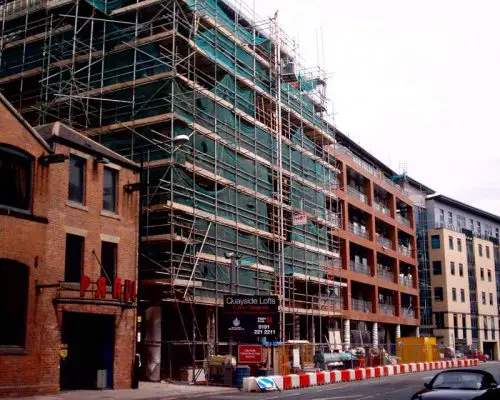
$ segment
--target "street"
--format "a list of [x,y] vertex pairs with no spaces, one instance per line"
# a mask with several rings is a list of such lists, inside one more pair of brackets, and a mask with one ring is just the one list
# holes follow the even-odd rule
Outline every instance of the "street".
[[[203,399],[218,399],[225,400],[246,398],[265,399],[288,399],[293,400],[297,399],[334,400],[349,399],[356,400],[375,399],[393,400],[410,399],[411,395],[423,387],[423,384],[431,379],[438,371],[408,374],[369,380],[360,382],[341,383],[298,390],[292,390],[281,392],[259,393],[244,393],[242,392],[209,396],[205,395],[192,398]],[[493,374],[496,380],[500,383],[500,362],[491,362],[472,368],[485,370]]]

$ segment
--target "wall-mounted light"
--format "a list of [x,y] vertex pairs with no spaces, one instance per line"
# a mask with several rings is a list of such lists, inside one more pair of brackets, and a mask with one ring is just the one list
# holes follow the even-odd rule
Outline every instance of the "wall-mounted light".
[[94,162],[97,164],[109,164],[110,162],[111,161],[107,158],[102,156],[100,156],[96,158],[95,157]]
[[124,185],[124,189],[127,193],[131,193],[136,191],[140,191],[141,189],[142,188],[146,186],[143,182],[135,182],[137,183],[132,183]]
[[46,165],[65,162],[69,157],[67,155],[63,154],[51,154],[49,155],[39,156],[38,160],[41,165]]

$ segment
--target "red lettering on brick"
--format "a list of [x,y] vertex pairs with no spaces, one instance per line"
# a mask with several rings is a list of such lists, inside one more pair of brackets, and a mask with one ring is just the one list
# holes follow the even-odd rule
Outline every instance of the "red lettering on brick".
[[113,285],[113,291],[112,295],[113,299],[116,299],[121,300],[122,294],[122,282],[120,278],[116,278]]
[[135,302],[137,297],[137,286],[136,281],[132,281],[131,284],[131,293],[130,300],[133,302]]
[[97,288],[95,294],[95,299],[102,298],[104,299],[106,294],[106,278],[104,277],[102,277],[97,280]]
[[85,293],[85,292],[88,288],[90,284],[90,277],[83,275],[81,276],[80,287],[80,297],[84,297]]
[[131,281],[129,280],[125,280],[125,287],[124,300],[126,301],[130,301],[132,289],[131,288]]

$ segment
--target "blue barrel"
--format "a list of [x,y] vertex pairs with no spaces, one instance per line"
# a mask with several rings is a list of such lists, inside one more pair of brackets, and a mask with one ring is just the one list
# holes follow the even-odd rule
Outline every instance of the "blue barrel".
[[236,387],[241,388],[243,387],[243,379],[250,376],[250,367],[246,365],[240,365],[235,368],[233,383]]

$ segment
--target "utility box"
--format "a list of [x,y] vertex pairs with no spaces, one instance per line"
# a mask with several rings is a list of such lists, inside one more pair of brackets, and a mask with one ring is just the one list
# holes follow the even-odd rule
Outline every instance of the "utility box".
[[107,381],[107,370],[105,369],[101,369],[103,370],[97,370],[96,388],[99,389],[106,389],[108,388]]
[[406,337],[402,338],[397,338],[396,354],[402,364],[409,363],[438,361],[440,358],[439,351],[435,337]]

